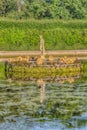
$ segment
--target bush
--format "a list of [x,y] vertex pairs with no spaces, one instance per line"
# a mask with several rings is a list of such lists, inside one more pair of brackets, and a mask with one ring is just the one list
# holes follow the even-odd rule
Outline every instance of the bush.
[[43,20],[39,21],[35,20],[25,21],[17,21],[1,20],[0,23],[0,50],[38,50],[39,48],[39,35],[43,35],[45,42],[45,48],[51,50],[56,50],[73,49],[85,49],[87,46],[87,22],[85,21],[67,21],[49,20]]

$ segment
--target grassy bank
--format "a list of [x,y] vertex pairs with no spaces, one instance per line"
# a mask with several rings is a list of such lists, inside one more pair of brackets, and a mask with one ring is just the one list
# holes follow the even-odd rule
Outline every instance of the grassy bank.
[[86,49],[87,47],[87,21],[76,20],[72,21],[46,20],[40,20],[42,21],[34,20],[30,20],[24,21],[26,20],[18,21],[1,19],[0,22],[0,50],[37,50],[39,49],[39,35],[43,35],[45,42],[45,48],[51,50],[61,50],[78,49]]
[[4,63],[0,63],[0,78],[1,80],[5,79],[5,74]]

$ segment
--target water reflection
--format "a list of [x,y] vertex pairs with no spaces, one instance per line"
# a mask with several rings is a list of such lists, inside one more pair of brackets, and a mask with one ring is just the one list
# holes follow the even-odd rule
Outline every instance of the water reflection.
[[[48,63],[46,66],[42,67],[40,66],[28,67],[27,64],[25,66],[20,64],[19,62],[17,67],[14,63],[12,67],[12,64],[7,65],[6,72],[7,81],[0,81],[0,129],[5,130],[3,129],[10,130],[42,130],[79,130],[77,129],[82,130],[87,129],[87,76],[86,71],[87,73],[86,64],[84,67],[86,69],[83,69],[83,64],[82,63],[78,63],[66,65],[56,66],[56,62],[55,61],[55,66],[47,67]],[[51,65],[53,65],[53,63],[51,60]],[[51,59],[52,61],[52,56]]]
[[45,81],[42,80],[44,79],[39,79],[38,81],[37,79],[37,84],[40,88],[40,103],[43,103],[45,99],[45,89],[46,85]]
[[67,81],[71,83],[74,82],[75,79],[78,79],[82,77],[83,71],[83,64],[82,62],[77,60],[73,57],[74,58],[69,58],[65,57],[61,58],[55,57],[55,61],[53,57],[51,57],[45,58],[42,64],[37,64],[37,62],[38,58],[32,57],[30,58],[32,59],[26,62],[24,60],[22,61],[18,61],[6,62],[5,65],[5,72],[7,79],[18,80],[30,81],[29,80],[35,81],[39,79],[42,79],[46,81],[52,81],[64,83]]
[[[26,130],[30,128],[32,130],[39,130],[37,129],[43,130],[47,128],[47,130],[55,130],[59,127],[59,130],[64,129],[69,130],[67,129],[76,128],[82,129],[87,128],[87,82],[84,84],[79,83],[67,84],[62,84],[58,82],[50,82],[45,81],[42,79],[38,79],[38,80],[34,82],[32,81],[28,82],[18,81],[13,82],[3,81],[0,82],[0,129],[3,123],[3,127],[2,130],[4,130],[6,125],[7,127],[8,125],[9,130],[13,130],[11,128],[19,130],[20,128],[19,123],[19,121],[21,126]],[[16,124],[16,126],[13,125]],[[41,124],[41,129],[40,127]]]

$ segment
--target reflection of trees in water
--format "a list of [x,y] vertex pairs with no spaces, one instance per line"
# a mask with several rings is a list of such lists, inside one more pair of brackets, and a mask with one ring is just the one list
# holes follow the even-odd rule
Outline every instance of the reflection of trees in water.
[[[10,120],[10,116],[12,120],[12,116],[24,116],[37,117],[37,118],[41,117],[56,118],[62,120],[62,122],[69,126],[70,125],[74,125],[74,118],[71,117],[75,116],[79,116],[85,112],[87,111],[87,89],[86,85],[83,85],[81,88],[81,85],[67,85],[53,84],[52,83],[48,84],[46,83],[41,79],[37,81],[38,86],[40,86],[41,87],[37,87],[35,83],[22,83],[24,82],[19,83],[19,82],[14,84],[14,83],[0,85],[0,121],[2,121],[6,120],[6,118]],[[83,119],[85,120],[83,123],[82,118],[77,118],[77,122],[79,126],[82,126],[84,123],[87,124],[87,119]],[[69,120],[70,119],[72,120]]]
[[[82,126],[87,125],[87,118],[83,117],[85,118],[78,118],[78,116],[80,116],[85,112],[87,111],[87,93],[86,95],[87,87],[85,86],[83,86],[83,88],[78,86],[78,87],[71,86],[71,87],[60,86],[56,86],[58,88],[55,88],[55,86],[50,86],[52,87],[48,88],[49,91],[46,92],[47,97],[46,98],[45,107],[40,107],[37,112],[39,113],[36,113],[37,117],[40,116],[38,117],[42,116],[40,117],[46,116],[44,117],[54,118],[62,120],[64,124],[68,127],[74,127],[77,125],[75,124],[76,122],[78,127]],[[70,119],[72,120],[69,120]]]

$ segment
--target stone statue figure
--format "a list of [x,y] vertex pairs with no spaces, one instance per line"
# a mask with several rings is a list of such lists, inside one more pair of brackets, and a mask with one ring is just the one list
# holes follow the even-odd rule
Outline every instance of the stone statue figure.
[[41,55],[44,55],[45,53],[44,40],[41,34],[40,36],[40,47]]

